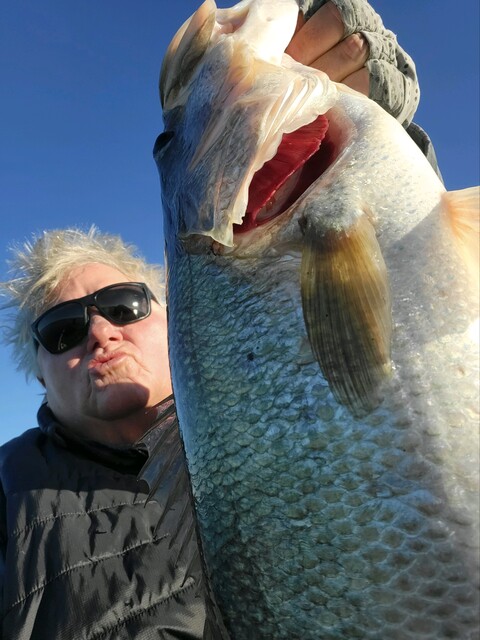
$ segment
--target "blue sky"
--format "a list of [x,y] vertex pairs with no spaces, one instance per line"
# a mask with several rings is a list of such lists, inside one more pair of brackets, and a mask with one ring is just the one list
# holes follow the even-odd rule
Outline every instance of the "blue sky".
[[[0,28],[0,82],[2,97],[0,104],[0,279],[6,279],[7,246],[46,228],[96,224],[104,231],[120,234],[124,239],[135,244],[149,261],[163,262],[163,241],[159,181],[151,153],[154,141],[162,127],[157,82],[161,59],[174,32],[199,4],[193,0],[171,3],[164,0],[4,0]],[[434,142],[447,189],[459,189],[479,183],[479,1],[467,0],[455,7],[448,0],[373,0],[372,4],[415,60],[423,94],[415,120],[428,131]],[[23,373],[17,373],[10,349],[0,345],[0,394],[2,418],[0,444],[36,424],[36,413],[42,394],[38,382],[26,383]],[[223,1],[217,4],[224,7],[232,3]]]

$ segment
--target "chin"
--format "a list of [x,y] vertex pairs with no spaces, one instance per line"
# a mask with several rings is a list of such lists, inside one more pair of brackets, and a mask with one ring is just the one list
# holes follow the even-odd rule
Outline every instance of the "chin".
[[98,416],[106,420],[116,420],[128,417],[140,411],[145,411],[150,405],[149,400],[150,394],[148,389],[138,384],[128,383],[105,387],[97,396],[97,406]]

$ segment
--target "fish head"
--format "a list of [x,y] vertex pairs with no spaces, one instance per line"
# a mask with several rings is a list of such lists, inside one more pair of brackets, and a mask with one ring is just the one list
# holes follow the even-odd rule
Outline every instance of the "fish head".
[[206,247],[214,243],[224,248],[235,247],[235,236],[272,220],[290,205],[295,196],[295,178],[291,178],[312,154],[317,153],[326,134],[327,122],[324,115],[338,100],[338,89],[324,73],[296,62],[284,52],[295,31],[298,13],[297,0],[245,0],[229,9],[218,9],[212,0],[207,0],[181,28],[171,42],[163,62],[160,84],[165,130],[156,140],[154,155],[160,172],[165,219],[165,237],[175,238],[189,246]]
[[[294,252],[302,256],[301,292],[306,329],[312,349],[337,398],[358,415],[377,405],[377,389],[390,371],[389,349],[391,328],[389,291],[384,265],[368,215],[346,203],[342,185],[352,188],[351,174],[340,168],[343,178],[322,179],[356,141],[369,138],[370,104],[375,112],[384,112],[371,101],[331,81],[326,74],[294,61],[285,51],[295,31],[299,7],[295,0],[244,0],[230,9],[217,9],[213,0],[207,0],[177,33],[167,51],[161,73],[160,90],[165,126],[153,149],[160,174],[170,292],[174,286],[170,275],[176,258],[186,254],[197,254],[255,258]],[[345,96],[361,116],[345,117]],[[371,155],[357,144],[353,145],[368,162]],[[337,335],[346,326],[345,335]]]
[[165,129],[155,143],[154,154],[160,173],[168,270],[170,275],[175,258],[187,254],[202,254],[215,257],[276,259],[286,255],[298,258],[302,309],[310,346],[336,399],[358,417],[372,411],[381,401],[383,388],[391,373],[392,308],[389,275],[394,258],[388,266],[383,253],[392,256],[395,245],[438,207],[444,189],[431,166],[401,125],[372,100],[331,80],[320,71],[296,62],[285,51],[296,29],[298,10],[297,0],[245,0],[229,9],[218,9],[212,0],[207,0],[173,38],[164,59],[160,83]]

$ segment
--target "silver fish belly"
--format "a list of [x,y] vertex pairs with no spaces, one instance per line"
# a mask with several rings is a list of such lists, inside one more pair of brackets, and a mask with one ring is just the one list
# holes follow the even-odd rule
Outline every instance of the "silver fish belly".
[[[229,10],[219,10],[208,0],[174,38],[162,71],[165,130],[154,149],[162,183],[168,275],[169,340],[174,391],[208,577],[232,639],[360,639],[476,638],[479,630],[479,571],[478,298],[472,267],[471,209],[478,202],[478,192],[448,195],[427,162],[400,125],[370,101],[330,83],[324,75],[298,65],[282,55],[295,26],[297,6],[294,1],[247,0]],[[311,185],[283,209],[272,200],[256,220],[245,213],[254,195],[247,193],[254,175],[277,154],[283,137],[324,115],[328,123],[329,161]],[[275,43],[262,27],[276,24]],[[283,189],[294,194],[293,178]]]

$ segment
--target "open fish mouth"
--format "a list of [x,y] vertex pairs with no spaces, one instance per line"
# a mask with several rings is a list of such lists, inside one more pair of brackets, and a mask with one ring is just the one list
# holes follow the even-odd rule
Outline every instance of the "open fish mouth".
[[177,33],[165,55],[160,83],[165,129],[155,145],[154,154],[158,165],[171,180],[170,184],[162,184],[162,193],[169,193],[169,200],[183,202],[176,220],[171,220],[177,236],[188,252],[206,250],[213,244],[228,252],[249,241],[247,233],[274,221],[300,199],[331,163],[337,143],[337,132],[327,113],[338,103],[338,88],[321,72],[296,62],[285,53],[295,29],[299,5],[293,0],[256,2],[248,0],[229,10],[217,10],[213,0],[207,0]]
[[245,215],[241,224],[233,224],[234,235],[244,233],[271,221],[289,209],[324,172],[333,162],[335,154],[335,147],[329,131],[329,120],[324,113],[313,121],[290,133],[284,134],[274,157],[267,161],[254,175],[249,186],[248,201]]

